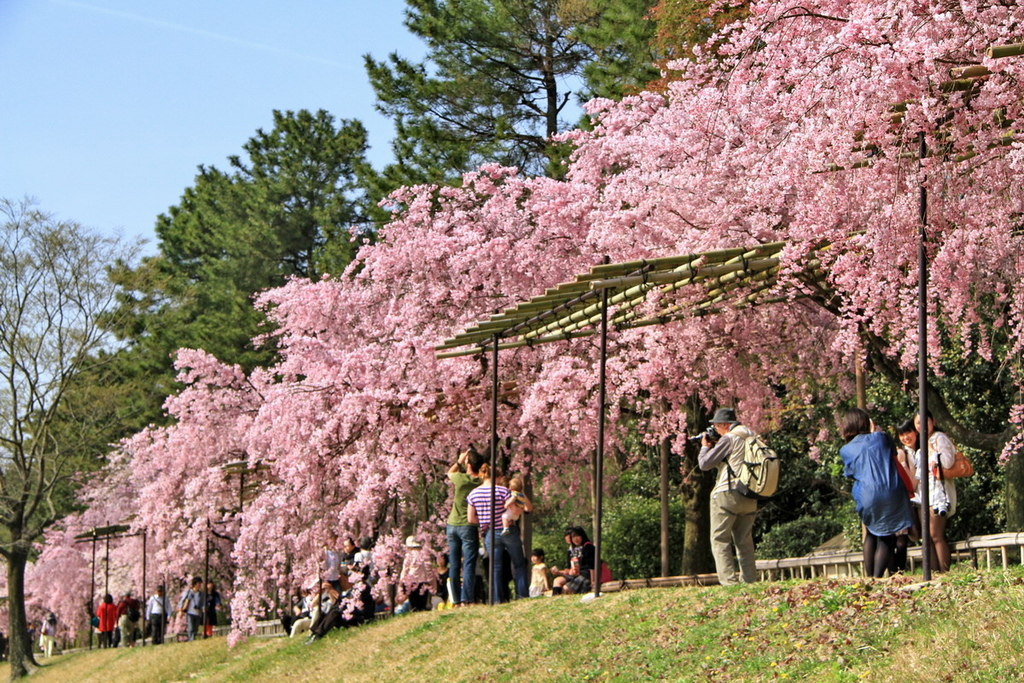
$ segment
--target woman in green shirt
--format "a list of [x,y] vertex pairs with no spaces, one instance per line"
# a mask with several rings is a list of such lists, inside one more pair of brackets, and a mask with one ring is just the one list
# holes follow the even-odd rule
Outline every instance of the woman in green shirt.
[[473,603],[475,598],[475,586],[476,568],[479,552],[479,536],[478,525],[469,523],[467,513],[467,497],[470,492],[481,484],[479,469],[485,459],[471,446],[460,454],[457,460],[449,469],[448,476],[454,488],[452,508],[448,517],[446,530],[449,550],[450,597],[456,607]]

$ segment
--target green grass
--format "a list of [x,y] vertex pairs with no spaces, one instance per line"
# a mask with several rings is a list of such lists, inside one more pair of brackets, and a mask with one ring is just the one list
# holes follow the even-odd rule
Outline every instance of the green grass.
[[884,581],[823,580],[715,588],[650,589],[611,594],[586,604],[573,597],[535,599],[497,607],[410,615],[335,634],[310,646],[288,639],[253,639],[231,651],[222,639],[125,650],[98,651],[61,656],[32,677],[33,681],[235,681],[241,683],[281,681],[540,681],[757,681],[798,680],[843,682],[924,680],[968,682],[1022,680],[1024,665],[1024,571],[978,573],[962,569],[924,587],[904,578]]

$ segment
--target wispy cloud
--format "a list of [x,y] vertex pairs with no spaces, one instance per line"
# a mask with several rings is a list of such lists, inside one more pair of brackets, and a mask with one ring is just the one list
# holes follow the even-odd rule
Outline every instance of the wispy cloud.
[[188,34],[237,46],[242,48],[274,54],[292,59],[316,63],[343,69],[353,69],[354,67],[332,60],[289,50],[261,43],[184,25],[113,9],[97,6],[74,0],[50,0],[56,4],[139,23]]

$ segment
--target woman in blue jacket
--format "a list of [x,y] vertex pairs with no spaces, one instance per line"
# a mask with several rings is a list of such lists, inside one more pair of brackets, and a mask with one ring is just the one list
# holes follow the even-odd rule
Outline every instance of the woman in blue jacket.
[[895,447],[888,435],[874,430],[868,414],[863,409],[851,409],[843,418],[841,426],[842,434],[847,443],[840,449],[845,475],[854,479],[852,493],[858,513],[866,529],[864,544],[865,576],[883,577],[893,559],[897,548],[896,534],[912,526],[913,521],[908,492],[897,471],[894,457]]

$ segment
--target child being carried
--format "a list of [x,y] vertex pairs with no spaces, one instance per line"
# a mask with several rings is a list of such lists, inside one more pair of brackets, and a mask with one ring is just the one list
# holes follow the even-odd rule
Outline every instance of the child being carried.
[[524,512],[528,512],[532,510],[532,505],[530,501],[523,492],[524,484],[522,477],[518,475],[514,475],[509,481],[508,487],[511,495],[506,501],[504,505],[505,509],[502,515],[503,530],[502,535],[510,533],[511,527],[515,526]]

